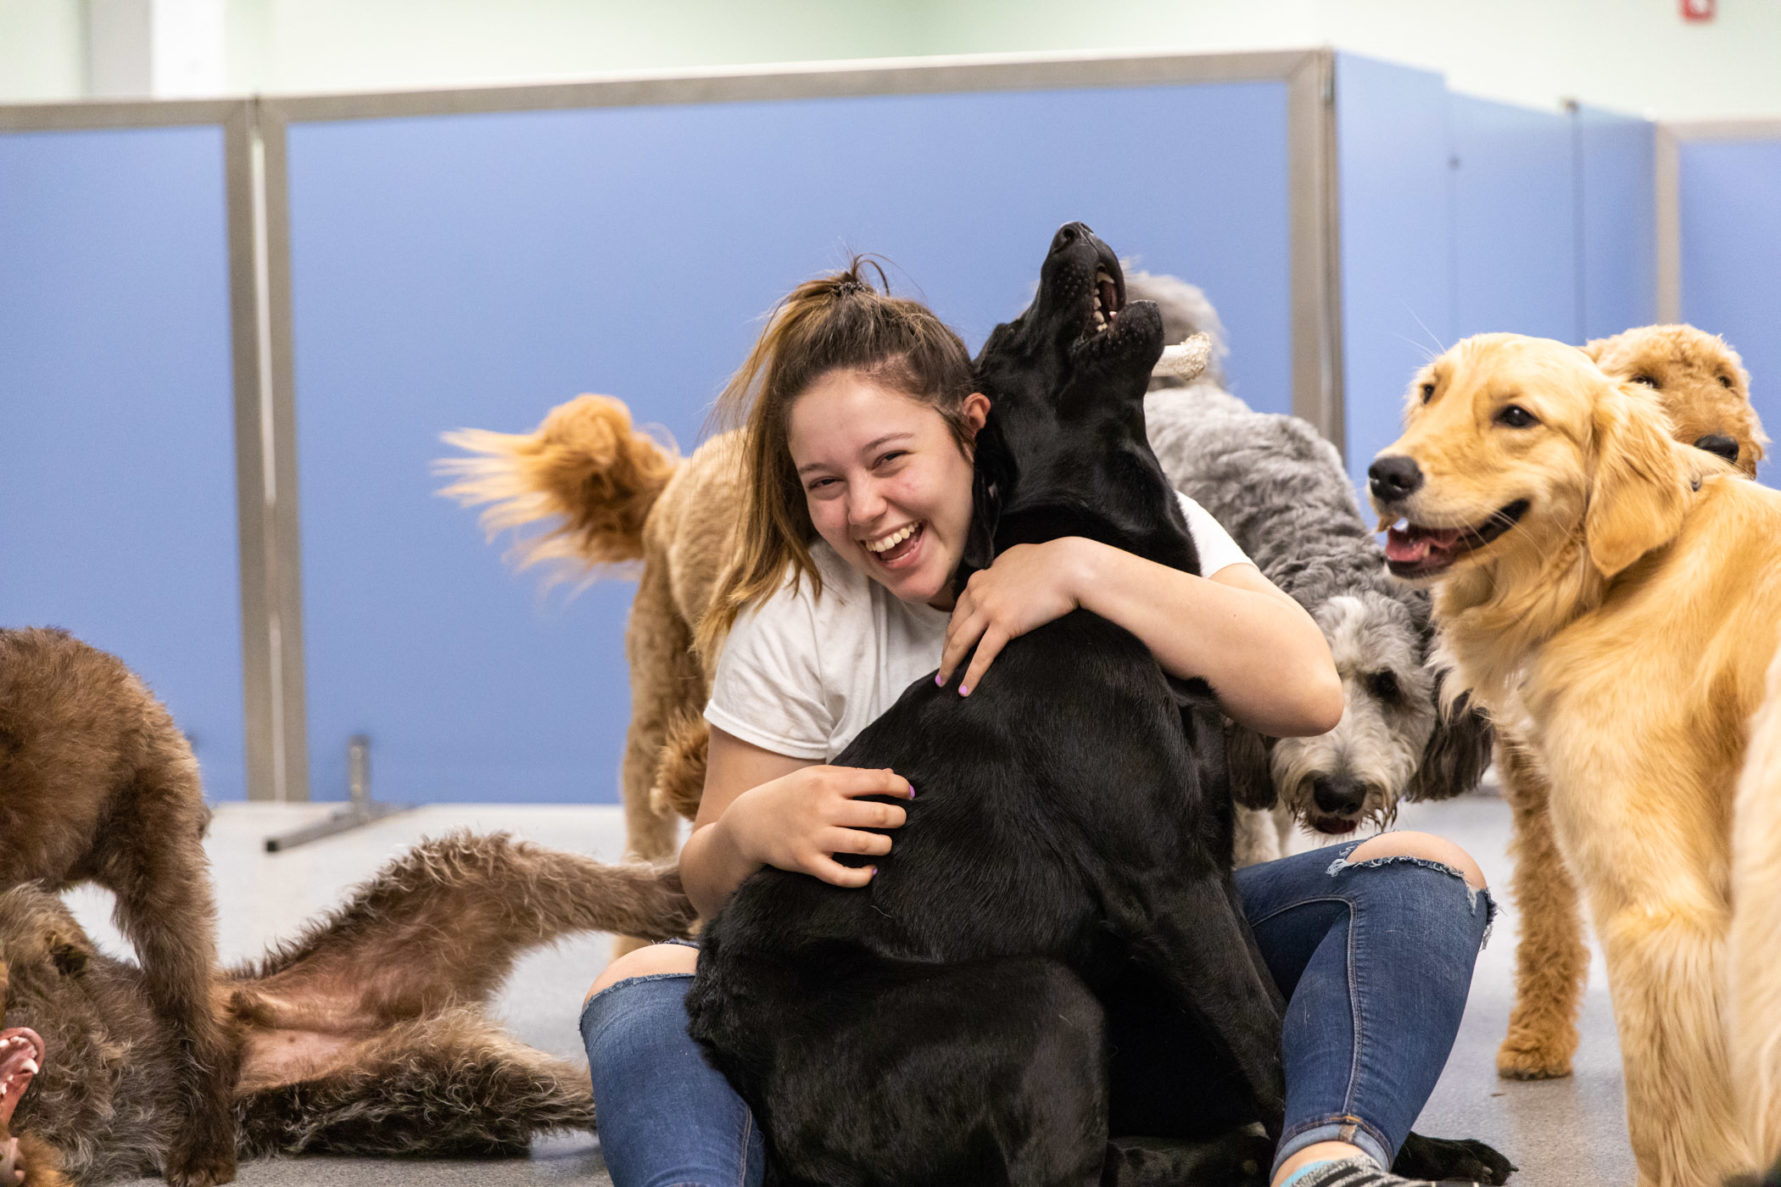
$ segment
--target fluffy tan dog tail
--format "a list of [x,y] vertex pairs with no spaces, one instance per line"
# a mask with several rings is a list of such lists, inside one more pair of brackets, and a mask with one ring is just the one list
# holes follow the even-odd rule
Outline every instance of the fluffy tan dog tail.
[[1781,1156],[1781,656],[1779,652],[1769,668],[1765,701],[1751,723],[1750,741],[1735,800],[1733,823],[1733,920],[1731,930],[1732,1001],[1731,1042],[1734,1090],[1754,1151],[1766,1165]]
[[598,567],[642,558],[646,517],[681,460],[672,445],[633,427],[629,409],[617,398],[584,394],[553,409],[532,434],[510,434],[467,428],[443,434],[443,440],[475,456],[439,460],[435,472],[457,479],[439,492],[465,506],[485,506],[478,519],[488,538],[544,521],[554,521],[547,531],[519,538],[507,555],[520,569],[554,561],[570,572],[586,573]]

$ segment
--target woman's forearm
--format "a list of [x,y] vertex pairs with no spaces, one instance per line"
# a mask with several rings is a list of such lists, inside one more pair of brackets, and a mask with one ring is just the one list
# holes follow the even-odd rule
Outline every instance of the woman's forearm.
[[1080,605],[1132,632],[1150,649],[1164,669],[1181,678],[1204,678],[1213,688],[1225,712],[1241,724],[1271,736],[1309,736],[1333,729],[1343,710],[1341,685],[1322,632],[1302,608],[1246,565],[1242,571],[1259,587],[1247,588],[1194,576],[1112,547],[1084,539],[1075,545],[1076,599]]
[[738,845],[731,830],[726,828],[723,817],[695,829],[683,845],[679,860],[682,887],[701,918],[710,918],[748,875],[764,864],[747,856]]

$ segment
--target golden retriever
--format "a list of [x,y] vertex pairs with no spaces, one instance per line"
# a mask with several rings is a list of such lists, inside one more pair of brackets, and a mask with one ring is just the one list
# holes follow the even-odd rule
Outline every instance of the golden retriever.
[[[1496,730],[1495,758],[1499,780],[1514,813],[1511,852],[1515,862],[1512,889],[1521,923],[1516,958],[1516,996],[1505,1038],[1498,1052],[1498,1072],[1508,1079],[1538,1079],[1569,1075],[1578,1040],[1577,1022],[1589,965],[1578,894],[1554,844],[1547,814],[1549,791],[1536,755],[1507,727]],[[1753,478],[1768,441],[1749,399],[1748,377],[1736,352],[1719,337],[1688,325],[1650,325],[1589,342],[1584,349],[1610,378],[1648,387],[1670,418],[1675,439],[1721,455]]]
[[[1759,757],[1745,783],[1738,831],[1763,827],[1778,810],[1771,780],[1776,706],[1763,701],[1781,617],[1781,495],[1750,482],[1713,457],[1672,440],[1673,426],[1644,386],[1613,381],[1578,347],[1510,335],[1481,335],[1461,342],[1418,373],[1410,388],[1406,431],[1368,470],[1373,502],[1388,523],[1387,560],[1398,576],[1434,585],[1435,612],[1462,687],[1518,732],[1550,776],[1552,836],[1584,895],[1604,948],[1626,1075],[1630,1135],[1642,1185],[1716,1187],[1728,1174],[1749,1172],[1776,1154],[1774,973],[1750,949],[1781,908],[1772,892],[1781,851],[1732,852],[1734,802],[1747,748]],[[1760,706],[1762,738],[1749,748],[1750,722]]]

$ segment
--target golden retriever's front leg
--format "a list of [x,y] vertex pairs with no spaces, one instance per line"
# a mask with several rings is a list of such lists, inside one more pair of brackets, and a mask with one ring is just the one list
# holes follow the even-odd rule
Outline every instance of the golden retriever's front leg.
[[1514,816],[1510,852],[1515,862],[1512,889],[1521,927],[1516,956],[1516,996],[1506,1036],[1496,1057],[1500,1076],[1513,1079],[1541,1079],[1568,1076],[1578,1043],[1577,1018],[1586,981],[1589,953],[1583,937],[1579,894],[1558,848],[1549,811],[1550,788],[1543,768],[1527,745],[1498,726],[1495,762]]
[[1781,655],[1770,664],[1765,702],[1751,723],[1750,743],[1735,800],[1732,834],[1732,898],[1735,910],[1730,935],[1732,1002],[1731,1040],[1735,1097],[1744,1115],[1747,1136],[1762,1164],[1781,1159],[1781,963],[1776,954],[1781,951]]
[[1597,922],[1604,948],[1625,1073],[1629,1131],[1642,1187],[1719,1187],[1726,1177],[1753,1164],[1738,1129],[1729,1086],[1729,1062],[1724,1021],[1727,912],[1706,887],[1679,875],[1671,886],[1644,888],[1668,893],[1626,896],[1612,913],[1597,909]]

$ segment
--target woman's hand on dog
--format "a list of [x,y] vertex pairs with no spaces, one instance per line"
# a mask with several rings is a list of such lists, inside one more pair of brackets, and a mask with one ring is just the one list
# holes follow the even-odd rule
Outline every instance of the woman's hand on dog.
[[1078,609],[1079,546],[1092,543],[1079,537],[1065,537],[1039,543],[1017,545],[998,555],[990,566],[971,575],[955,604],[945,637],[937,681],[943,687],[968,654],[971,660],[959,685],[960,695],[968,695],[1008,641]]
[[873,878],[876,866],[843,866],[834,855],[881,856],[891,851],[891,837],[867,830],[899,828],[907,819],[904,807],[861,799],[866,796],[914,797],[911,783],[888,769],[867,769],[810,764],[757,786],[741,794],[724,814],[725,822],[739,851],[752,862],[810,875],[841,887],[863,887]]

